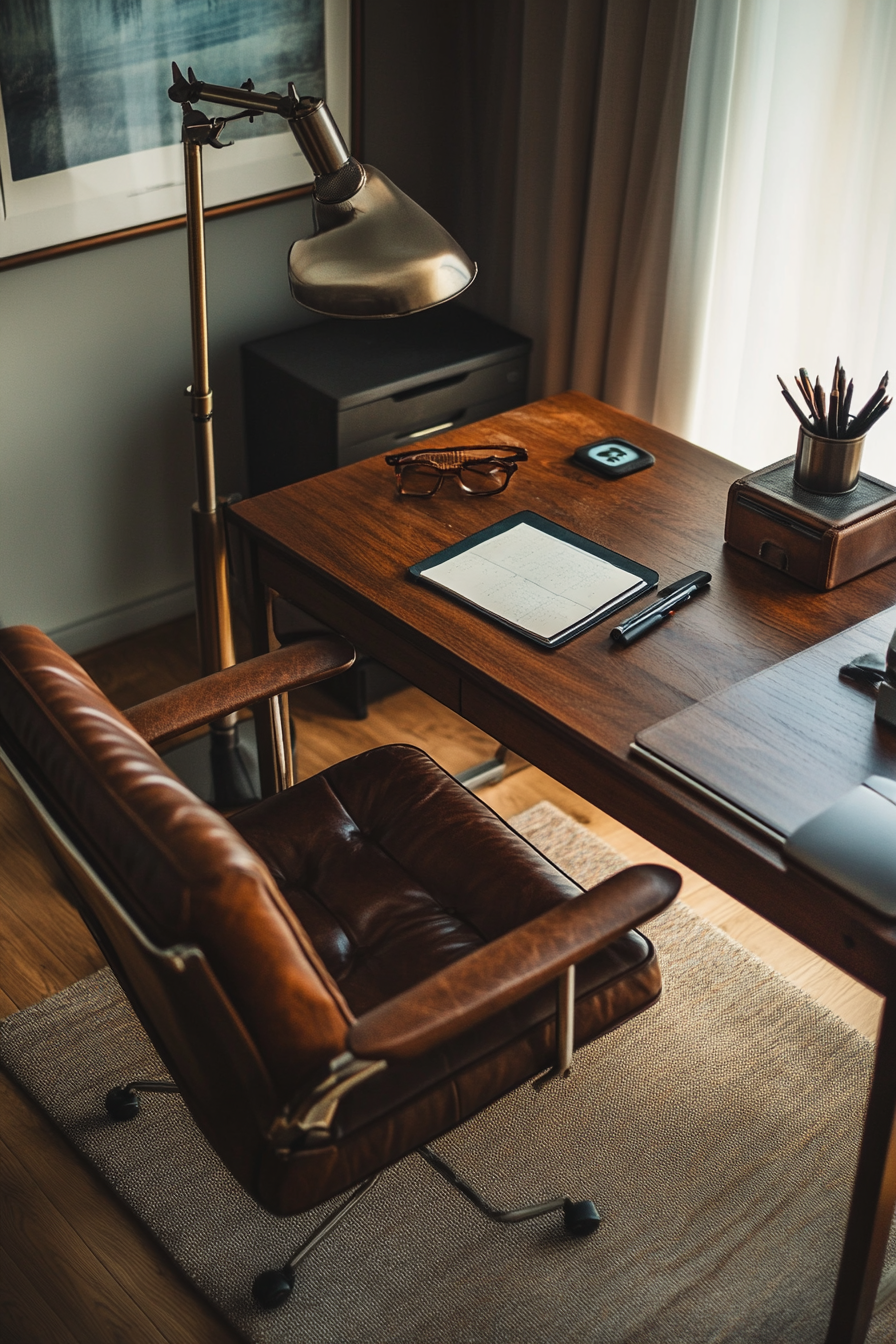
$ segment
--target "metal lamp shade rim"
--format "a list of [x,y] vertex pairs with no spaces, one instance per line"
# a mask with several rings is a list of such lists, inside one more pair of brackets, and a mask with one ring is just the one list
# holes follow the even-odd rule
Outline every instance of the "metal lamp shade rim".
[[464,292],[476,276],[476,267],[441,225],[374,168],[365,166],[366,181],[353,198],[335,208],[315,204],[317,231],[311,238],[296,241],[289,252],[289,277],[292,294],[306,308],[326,316],[373,318],[405,315],[433,307]]

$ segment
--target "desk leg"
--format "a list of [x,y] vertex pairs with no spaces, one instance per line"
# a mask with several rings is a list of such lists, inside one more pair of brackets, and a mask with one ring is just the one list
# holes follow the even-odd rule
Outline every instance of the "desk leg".
[[[288,702],[288,695],[282,695],[261,702],[253,708],[262,797],[267,797],[288,787],[294,783]],[[272,593],[259,577],[256,546],[245,540],[240,551],[240,576],[246,592],[253,656],[262,655],[280,646],[274,634],[271,609]]]
[[896,1047],[896,997],[890,994],[885,1001],[876,1049],[875,1062],[849,1215],[826,1344],[860,1344],[865,1338],[873,1311],[896,1200]]

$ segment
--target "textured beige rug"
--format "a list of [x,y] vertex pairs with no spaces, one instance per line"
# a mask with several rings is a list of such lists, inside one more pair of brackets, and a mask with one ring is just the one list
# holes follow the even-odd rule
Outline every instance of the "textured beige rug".
[[[435,1145],[496,1203],[532,1202],[557,1193],[594,1198],[605,1220],[596,1235],[583,1241],[564,1238],[557,1216],[505,1228],[485,1220],[415,1155],[396,1165],[301,1268],[292,1298],[279,1312],[264,1314],[251,1303],[250,1284],[258,1269],[281,1264],[321,1218],[321,1211],[282,1221],[261,1212],[224,1171],[175,1096],[147,1096],[139,1122],[116,1126],[103,1117],[105,1090],[129,1076],[160,1076],[160,1065],[109,971],[102,971],[1,1024],[0,1049],[4,1063],[142,1219],[195,1283],[248,1338],[261,1344],[699,1344],[711,1342],[812,1344],[824,1338],[871,1060],[869,1043],[679,902],[645,929],[660,949],[666,988],[659,1005],[578,1054],[575,1077],[539,1092],[524,1086]],[[513,824],[586,886],[625,864],[619,855],[548,804],[538,804]],[[878,1309],[869,1338],[877,1344],[896,1338],[896,1298]]]

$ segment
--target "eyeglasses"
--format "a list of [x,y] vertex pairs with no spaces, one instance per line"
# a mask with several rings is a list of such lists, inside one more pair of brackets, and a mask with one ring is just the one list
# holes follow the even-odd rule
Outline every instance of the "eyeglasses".
[[504,491],[517,468],[517,463],[529,459],[524,448],[485,445],[480,447],[447,448],[424,450],[415,449],[385,456],[386,464],[395,467],[398,493],[405,496],[430,497],[436,493],[446,476],[455,475],[463,492],[473,495],[492,495]]

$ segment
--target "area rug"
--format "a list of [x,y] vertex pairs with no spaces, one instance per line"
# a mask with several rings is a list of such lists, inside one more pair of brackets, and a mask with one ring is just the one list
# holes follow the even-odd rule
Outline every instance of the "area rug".
[[[644,929],[659,947],[666,989],[658,1005],[577,1054],[574,1076],[537,1092],[525,1085],[437,1142],[438,1149],[495,1204],[533,1202],[558,1194],[594,1198],[605,1220],[595,1235],[582,1241],[564,1237],[558,1215],[510,1227],[488,1222],[414,1154],[394,1167],[301,1268],[292,1299],[276,1313],[264,1313],[253,1305],[249,1286],[258,1269],[282,1264],[333,1204],[286,1221],[262,1213],[222,1168],[175,1095],[147,1096],[138,1122],[118,1126],[104,1119],[102,1099],[108,1088],[131,1076],[162,1076],[161,1066],[109,971],[102,971],[1,1024],[2,1061],[145,1223],[198,1287],[249,1340],[262,1344],[684,1344],[821,1343],[829,1310],[871,1063],[869,1042],[679,902]],[[513,820],[516,827],[585,886],[625,865],[625,860],[550,804],[540,804]],[[878,1344],[896,1338],[896,1297],[878,1308],[869,1337]]]

